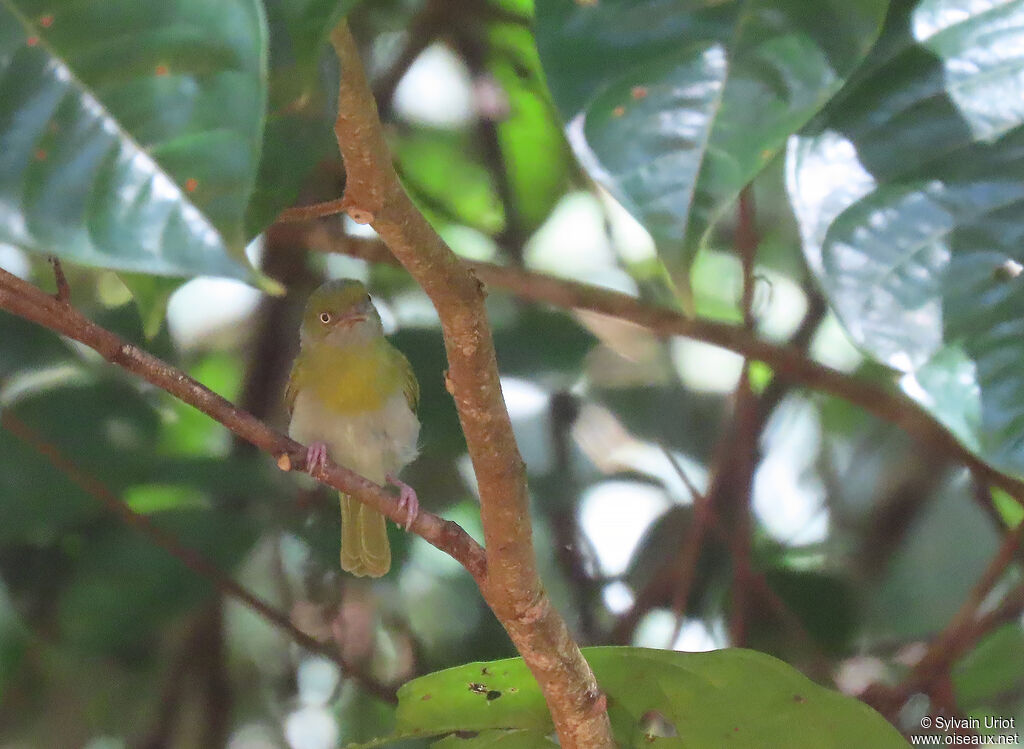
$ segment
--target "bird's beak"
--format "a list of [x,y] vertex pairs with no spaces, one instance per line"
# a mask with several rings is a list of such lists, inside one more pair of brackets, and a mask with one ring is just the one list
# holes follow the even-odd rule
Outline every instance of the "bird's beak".
[[366,315],[356,312],[352,312],[341,316],[338,320],[338,324],[343,327],[351,327],[357,323],[366,321]]

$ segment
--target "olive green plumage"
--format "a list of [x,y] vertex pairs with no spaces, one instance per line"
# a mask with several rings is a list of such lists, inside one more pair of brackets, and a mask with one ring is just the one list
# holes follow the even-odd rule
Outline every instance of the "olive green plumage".
[[[415,516],[416,497],[410,488],[391,478],[415,457],[419,425],[415,415],[419,397],[419,386],[408,360],[384,338],[380,318],[364,286],[355,280],[340,280],[325,283],[311,295],[302,322],[300,352],[295,361],[284,398],[291,416],[289,435],[311,447],[311,455],[316,456],[316,449],[324,447],[329,458],[379,484],[391,481],[402,487],[403,504],[411,498],[410,516]],[[342,532],[341,567],[354,574],[377,577],[387,573],[392,559],[383,515],[341,493]]]

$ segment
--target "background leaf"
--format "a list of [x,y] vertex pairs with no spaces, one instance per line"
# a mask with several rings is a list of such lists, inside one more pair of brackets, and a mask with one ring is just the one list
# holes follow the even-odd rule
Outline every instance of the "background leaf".
[[801,0],[735,2],[646,0],[612,3],[570,3],[557,0],[537,0],[536,30],[541,59],[576,155],[591,175],[609,189],[654,237],[669,268],[677,272],[688,267],[692,253],[721,212],[785,144],[785,140],[825,104],[867,52],[880,29],[887,4],[882,0],[816,3],[812,13]]
[[338,156],[333,130],[335,113],[337,64],[332,54],[325,54],[330,30],[357,4],[359,0],[265,0],[266,12],[271,34],[269,73],[268,109],[259,170],[246,217],[246,234],[253,237],[270,224],[282,209],[294,203],[310,173],[319,161]]
[[1024,40],[1024,2],[951,3],[925,0],[915,5],[900,3],[894,10],[878,48],[863,74],[807,134],[793,140],[789,153],[789,190],[800,225],[807,260],[852,339],[877,359],[905,373],[903,387],[971,449],[1000,469],[1024,476],[1024,381],[1019,364],[1024,356],[1024,300],[1019,273],[1024,256],[1020,207],[1024,194],[1021,146],[1024,141],[1024,63],[1019,51]]
[[2,0],[0,14],[0,239],[31,251],[57,255],[85,264],[163,275],[217,274],[245,277],[243,219],[258,164],[266,95],[266,33],[262,7],[256,0],[229,0],[212,4],[181,0],[160,4],[96,0],[55,6],[40,0]]

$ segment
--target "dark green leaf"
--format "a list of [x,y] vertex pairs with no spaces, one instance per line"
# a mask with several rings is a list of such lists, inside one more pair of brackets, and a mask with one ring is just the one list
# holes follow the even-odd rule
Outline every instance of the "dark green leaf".
[[257,170],[265,104],[266,35],[262,9],[256,0],[137,2],[133,0],[94,0],[55,4],[41,0],[1,0],[0,15],[0,239],[35,252],[54,254],[86,264],[160,275],[218,274],[245,277],[243,217]]
[[535,306],[522,308],[511,325],[496,326],[495,337],[499,366],[503,374],[517,374],[535,377],[540,373],[557,372],[576,378],[582,366],[584,358],[597,342],[596,338],[566,313],[546,310]]
[[271,223],[280,211],[294,202],[305,179],[318,162],[333,155],[337,158],[337,148],[333,133],[335,81],[325,71],[336,71],[337,66],[332,54],[326,55],[327,65],[321,65],[330,31],[359,0],[267,0],[265,4],[270,32],[269,104],[260,165],[253,194],[246,217],[247,236],[254,236]]
[[736,194],[777,154],[788,138],[825,104],[867,52],[878,33],[887,6],[885,0],[815,2],[812,10],[804,0],[754,0],[726,2],[719,0],[633,0],[629,2],[570,3],[563,0],[537,0],[536,27],[541,59],[576,155],[591,174],[615,194],[655,237],[665,261],[675,273],[686,268],[699,241]]
[[858,621],[857,612],[857,603],[852,586],[845,579],[829,573],[776,566],[768,570],[765,576],[767,584],[799,619],[808,634],[829,652],[842,654],[847,649],[855,633]]
[[794,140],[789,155],[789,190],[800,225],[806,257],[852,339],[879,360],[905,373],[904,389],[950,429],[962,443],[1001,470],[1024,476],[1024,376],[1019,365],[1024,356],[1024,295],[1022,289],[1024,173],[1021,147],[1024,142],[1024,61],[1018,52],[1024,37],[1024,2],[978,3],[925,0],[894,11],[868,69],[808,135]]
[[55,334],[23,319],[0,310],[0,342],[2,342],[2,355],[0,355],[0,384],[7,377],[20,371],[43,368],[67,359],[71,356],[71,351]]

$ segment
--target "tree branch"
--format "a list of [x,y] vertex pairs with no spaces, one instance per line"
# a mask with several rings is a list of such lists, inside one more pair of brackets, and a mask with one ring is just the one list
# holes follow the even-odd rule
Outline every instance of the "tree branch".
[[[1003,489],[1024,505],[1024,482],[1002,473],[985,463],[957,441],[944,427],[913,401],[887,387],[837,370],[809,359],[796,345],[781,345],[763,340],[741,326],[688,317],[676,310],[650,304],[626,294],[544,274],[489,263],[464,261],[464,265],[488,286],[507,291],[525,300],[550,304],[562,308],[592,311],[639,325],[662,337],[681,336],[702,341],[768,364],[778,377],[844,399],[882,420],[898,426],[920,442],[953,458],[970,469],[988,483]],[[308,249],[324,252],[338,252],[374,262],[396,264],[380,243],[371,240],[333,236],[319,226],[307,233]]]
[[441,320],[449,366],[448,379],[478,482],[487,558],[487,576],[481,588],[485,599],[500,620],[542,689],[563,747],[614,747],[604,700],[592,672],[543,589],[537,571],[530,524],[525,467],[515,441],[499,383],[494,346],[484,304],[484,283],[450,250],[410,200],[399,182],[353,37],[343,22],[330,36],[342,67],[336,135],[346,168],[345,202],[349,215],[358,223],[370,223],[430,298]]
[[[305,448],[234,405],[187,375],[87,319],[72,306],[57,299],[0,268],[0,307],[88,346],[112,363],[142,378],[201,411],[225,426],[241,438],[276,457],[281,468],[302,467],[305,461]],[[459,561],[479,583],[485,579],[486,561],[483,550],[459,525],[422,511],[412,525],[410,530]],[[397,523],[404,524],[406,515],[397,498],[377,485],[345,468],[329,463],[315,472],[314,478],[371,506]]]

